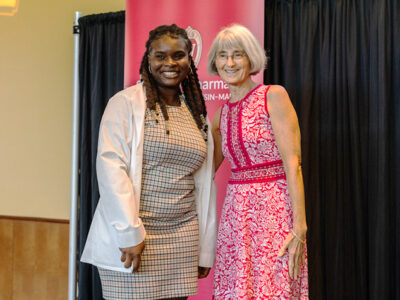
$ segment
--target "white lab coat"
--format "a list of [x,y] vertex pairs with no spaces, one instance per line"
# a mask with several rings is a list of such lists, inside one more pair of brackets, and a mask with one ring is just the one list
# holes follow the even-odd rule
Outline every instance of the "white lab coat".
[[[146,97],[142,84],[137,84],[118,93],[109,100],[101,121],[100,128],[97,159],[96,163],[100,194],[100,199],[94,215],[82,256],[81,261],[103,268],[123,272],[132,272],[125,268],[120,260],[121,254],[119,249],[138,245],[145,239],[146,231],[139,216],[142,170],[144,127],[144,123],[146,107]],[[213,152],[213,141],[210,130],[208,130],[208,149],[207,156],[203,164],[194,174],[196,203],[199,225],[199,266],[212,267],[215,256],[217,219],[216,212],[216,189],[214,181]]]

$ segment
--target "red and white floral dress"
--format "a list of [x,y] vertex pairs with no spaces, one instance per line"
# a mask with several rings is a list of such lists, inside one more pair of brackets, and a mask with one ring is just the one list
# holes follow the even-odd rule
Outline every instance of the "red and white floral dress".
[[297,280],[290,279],[288,268],[288,253],[281,258],[277,256],[279,250],[292,227],[293,221],[293,216],[283,164],[275,140],[269,115],[267,109],[267,93],[269,86],[259,85],[239,102],[225,104],[221,111],[220,126],[223,155],[231,162],[231,175],[228,185],[220,222],[218,236],[214,286],[214,299],[308,299],[308,278],[307,259],[301,270],[300,275]]

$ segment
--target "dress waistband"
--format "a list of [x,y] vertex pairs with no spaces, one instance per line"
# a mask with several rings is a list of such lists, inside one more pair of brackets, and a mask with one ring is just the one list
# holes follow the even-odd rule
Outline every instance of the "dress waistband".
[[230,184],[239,184],[250,183],[265,182],[274,181],[280,179],[285,179],[286,177],[284,169],[283,163],[280,159],[279,161],[270,162],[258,165],[240,168],[232,169],[231,176],[228,182]]

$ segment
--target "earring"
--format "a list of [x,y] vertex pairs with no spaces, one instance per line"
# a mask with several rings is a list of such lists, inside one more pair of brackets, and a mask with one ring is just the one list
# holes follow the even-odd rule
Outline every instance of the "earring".
[[151,66],[149,64],[148,69],[149,73],[152,74]]

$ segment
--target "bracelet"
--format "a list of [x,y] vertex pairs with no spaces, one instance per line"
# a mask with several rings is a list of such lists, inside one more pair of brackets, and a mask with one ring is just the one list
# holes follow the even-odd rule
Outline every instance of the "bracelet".
[[296,239],[303,244],[305,244],[306,240],[302,240],[294,231],[292,228],[291,232]]

